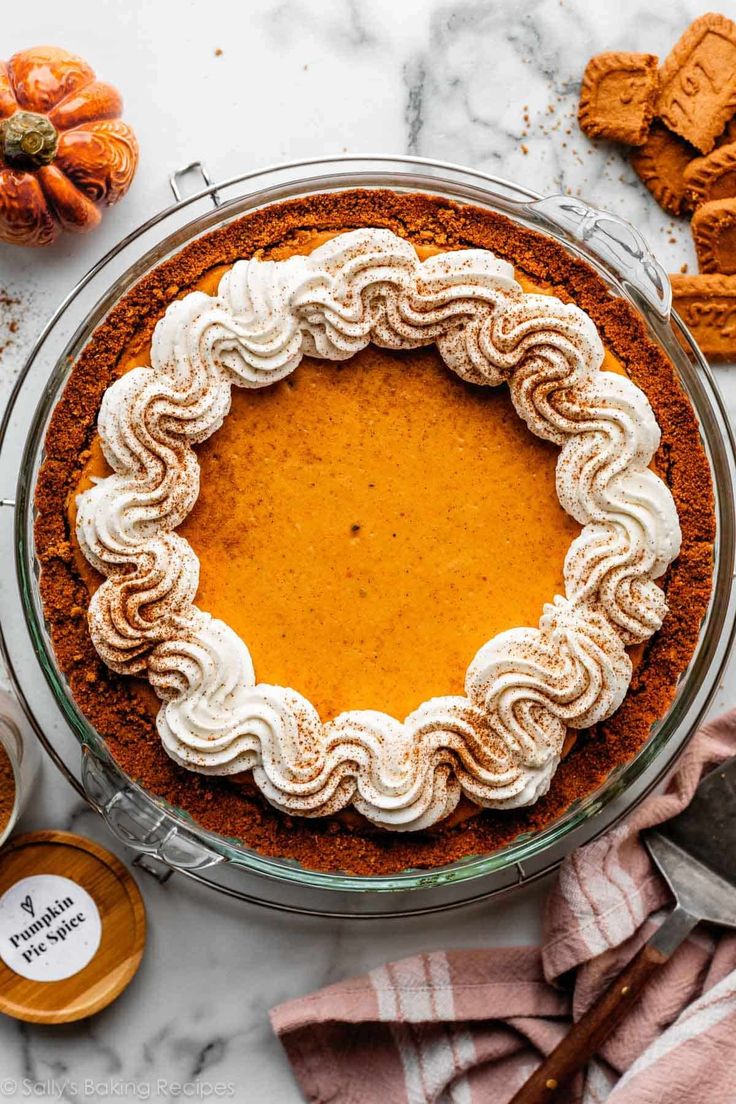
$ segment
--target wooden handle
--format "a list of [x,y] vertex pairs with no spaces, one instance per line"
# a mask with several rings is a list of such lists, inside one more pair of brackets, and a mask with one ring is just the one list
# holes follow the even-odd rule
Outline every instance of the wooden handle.
[[513,1098],[510,1104],[553,1104],[557,1089],[582,1068],[626,1015],[652,973],[667,959],[668,955],[646,943],[625,969],[605,992],[573,1027]]

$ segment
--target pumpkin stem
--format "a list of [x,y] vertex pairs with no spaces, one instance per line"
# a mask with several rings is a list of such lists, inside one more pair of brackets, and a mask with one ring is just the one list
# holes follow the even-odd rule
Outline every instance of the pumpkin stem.
[[55,128],[46,116],[26,111],[18,111],[0,123],[0,151],[6,164],[13,168],[24,169],[34,169],[51,163],[56,155],[59,137]]

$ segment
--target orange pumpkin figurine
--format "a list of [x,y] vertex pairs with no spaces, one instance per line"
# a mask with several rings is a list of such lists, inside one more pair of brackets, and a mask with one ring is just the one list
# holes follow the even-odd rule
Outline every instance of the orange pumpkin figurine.
[[83,59],[57,47],[42,46],[16,53],[7,63],[0,61],[0,240],[23,245],[45,245],[54,240],[60,228],[78,232],[94,228],[101,219],[100,205],[114,205],[127,191],[137,166],[138,148],[133,130],[119,118],[123,101],[115,88],[96,79],[94,71]]

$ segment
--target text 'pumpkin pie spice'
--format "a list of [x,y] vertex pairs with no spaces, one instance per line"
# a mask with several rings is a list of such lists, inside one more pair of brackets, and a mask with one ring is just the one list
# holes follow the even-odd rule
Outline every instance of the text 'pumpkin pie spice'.
[[694,337],[703,353],[712,360],[732,360],[736,354],[736,276],[717,274],[671,275],[673,305]]
[[736,141],[721,146],[705,157],[693,159],[684,171],[684,180],[686,200],[689,207],[696,208],[704,203],[736,196]]
[[16,797],[16,786],[14,770],[6,750],[0,742],[0,838],[2,837],[13,813]]
[[730,118],[736,113],[736,24],[722,15],[709,13],[694,21],[681,37],[663,64],[660,76],[662,83],[656,112],[668,128],[683,137],[703,153],[711,152]]
[[718,273],[729,275],[736,273],[736,199],[728,198],[707,203],[697,208],[692,217],[692,233],[701,273]]
[[685,172],[695,153],[690,146],[659,123],[655,123],[651,128],[645,144],[631,152],[630,161],[637,174],[661,206],[673,215],[681,215],[686,207],[687,198]]
[[578,117],[582,131],[592,137],[601,137],[633,145],[642,145],[646,139],[654,114],[659,88],[658,59],[655,55],[643,53],[615,52],[599,54],[591,59],[586,68],[582,84]]

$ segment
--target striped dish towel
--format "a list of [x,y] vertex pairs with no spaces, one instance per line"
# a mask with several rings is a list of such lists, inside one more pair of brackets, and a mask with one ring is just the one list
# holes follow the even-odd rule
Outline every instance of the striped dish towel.
[[[571,1016],[578,1018],[654,930],[670,897],[638,838],[639,830],[671,817],[688,803],[702,772],[736,752],[736,710],[703,727],[689,747],[666,791],[649,798],[625,823],[567,858],[546,903],[543,946],[429,952],[376,968],[369,973],[278,1006],[271,1013],[272,1025],[284,1046],[306,1100],[318,1104],[505,1104],[565,1032]],[[736,936],[700,926],[651,981],[643,996],[579,1081],[557,1099],[560,1104],[736,1104]]]

